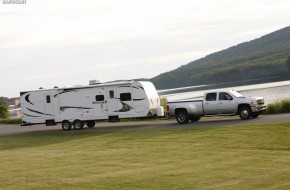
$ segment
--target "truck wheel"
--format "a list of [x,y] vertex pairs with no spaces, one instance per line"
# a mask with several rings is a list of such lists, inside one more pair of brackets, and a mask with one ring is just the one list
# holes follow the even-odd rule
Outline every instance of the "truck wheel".
[[200,120],[201,117],[193,116],[191,116],[190,119],[192,122],[196,122]]
[[253,114],[252,112],[252,117],[253,119],[258,117],[260,115],[258,114]]
[[64,120],[62,123],[62,129],[65,131],[71,130],[71,122],[67,121],[69,120]]
[[239,111],[239,115],[242,120],[244,120],[249,119],[252,115],[251,109],[249,107],[243,106],[245,107],[241,107]]
[[177,113],[176,114],[176,119],[179,124],[187,124],[189,121],[189,117],[187,113],[185,112],[179,112]]
[[73,122],[74,128],[75,130],[79,130],[83,129],[84,123],[84,122],[80,120],[76,120]]
[[95,121],[91,120],[90,121],[86,121],[86,125],[90,128],[94,127],[95,125]]

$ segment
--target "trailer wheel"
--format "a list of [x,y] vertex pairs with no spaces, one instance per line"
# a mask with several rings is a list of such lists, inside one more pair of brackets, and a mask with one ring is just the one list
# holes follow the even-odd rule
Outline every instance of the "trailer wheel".
[[90,128],[94,127],[95,125],[95,121],[93,120],[89,120],[91,121],[86,121],[86,125]]
[[69,120],[64,120],[62,123],[62,129],[65,131],[71,130],[71,122],[67,121]]
[[244,106],[240,108],[239,111],[239,115],[242,120],[244,120],[249,119],[252,115],[251,109],[247,106]]
[[183,112],[180,112],[176,113],[176,119],[179,124],[187,124],[189,121],[189,117],[187,113],[188,112],[181,111]]
[[79,130],[83,129],[84,123],[84,122],[80,120],[76,120],[73,122],[74,128],[75,130]]

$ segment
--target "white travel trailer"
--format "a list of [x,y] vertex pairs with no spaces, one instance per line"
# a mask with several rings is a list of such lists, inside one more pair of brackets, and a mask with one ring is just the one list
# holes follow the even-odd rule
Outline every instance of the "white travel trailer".
[[94,127],[96,120],[101,120],[118,121],[123,118],[159,117],[164,116],[163,108],[160,104],[160,100],[154,85],[150,82],[129,81],[106,83],[91,84],[91,80],[89,86],[81,86],[61,88],[43,89],[32,91],[20,92],[21,106],[23,116],[22,118],[23,122],[22,126],[25,126],[37,124],[56,125],[56,123],[62,123],[63,130],[70,130],[72,126],[78,130],[82,129],[85,123],[89,127]]

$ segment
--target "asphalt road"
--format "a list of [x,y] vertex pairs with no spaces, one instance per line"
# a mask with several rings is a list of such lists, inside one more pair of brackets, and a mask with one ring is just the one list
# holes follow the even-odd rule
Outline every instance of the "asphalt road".
[[[175,120],[142,121],[118,122],[114,123],[104,122],[97,122],[95,128],[90,128],[84,127],[84,131],[105,130],[114,130],[137,129],[143,129],[166,128],[189,127],[215,127],[228,125],[251,124],[267,123],[280,122],[290,122],[290,114],[280,114],[278,115],[263,115],[255,119],[244,120],[240,120],[238,116],[230,117],[212,117],[214,118],[208,117],[202,118],[200,121],[183,125],[179,125]],[[62,131],[61,125],[53,126],[38,125],[28,126],[22,127],[18,125],[10,125],[0,124],[0,136],[12,134],[29,133],[33,132],[48,131]]]

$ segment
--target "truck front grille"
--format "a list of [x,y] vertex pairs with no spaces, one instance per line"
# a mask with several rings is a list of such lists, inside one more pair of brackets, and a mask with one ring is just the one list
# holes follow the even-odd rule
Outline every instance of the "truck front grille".
[[261,99],[257,101],[258,105],[264,105],[264,99]]

